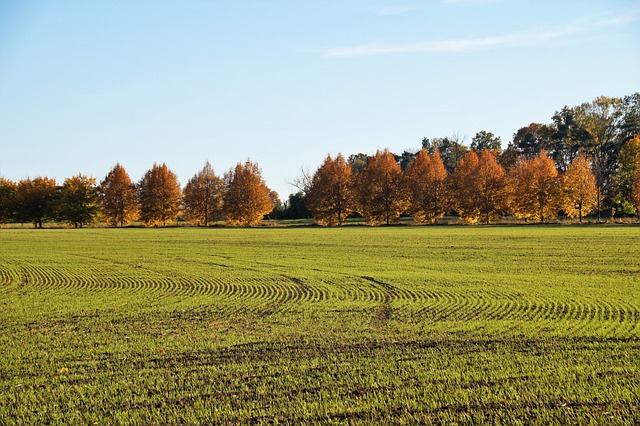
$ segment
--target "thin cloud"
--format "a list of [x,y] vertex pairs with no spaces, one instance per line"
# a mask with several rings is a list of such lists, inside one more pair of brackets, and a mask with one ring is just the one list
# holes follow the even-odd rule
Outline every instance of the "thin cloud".
[[556,31],[532,33],[526,33],[470,39],[464,39],[433,41],[405,44],[369,44],[355,47],[337,48],[329,49],[325,51],[324,55],[328,57],[346,57],[373,56],[398,53],[431,53],[454,52],[467,52],[487,48],[519,46],[561,38],[570,34],[575,31],[569,30]]
[[[396,44],[390,44],[374,43],[351,47],[330,48],[324,51],[324,57],[358,57],[408,53],[430,53],[467,52],[493,48],[505,48],[539,44],[561,39],[577,34],[586,32],[599,27],[610,26],[620,26],[639,21],[640,17],[639,9],[635,8],[622,15],[597,20],[591,19],[584,19],[575,21],[561,29],[518,33],[496,36],[463,39],[441,40],[434,40],[414,43]],[[449,1],[487,1],[485,0],[445,0]]]

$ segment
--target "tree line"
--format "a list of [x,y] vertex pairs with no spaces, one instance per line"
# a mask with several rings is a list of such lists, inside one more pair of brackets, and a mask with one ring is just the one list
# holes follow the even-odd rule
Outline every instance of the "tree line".
[[640,93],[620,98],[601,97],[574,107],[565,107],[554,114],[550,124],[532,123],[518,130],[503,151],[500,138],[487,131],[480,131],[472,139],[469,148],[464,143],[464,138],[458,135],[433,139],[423,138],[421,151],[404,151],[400,156],[383,149],[370,156],[362,153],[350,155],[346,160],[340,153],[334,158],[329,155],[315,173],[305,173],[297,182],[317,223],[342,224],[349,215],[360,213],[369,224],[394,223],[403,214],[411,215],[418,222],[433,223],[448,213],[457,213],[466,223],[490,222],[507,215],[528,220],[544,221],[554,219],[561,213],[580,219],[593,212],[601,221],[601,215],[640,215]]
[[304,171],[295,184],[301,191],[290,195],[284,206],[266,184],[256,162],[239,163],[220,178],[208,163],[181,188],[176,176],[165,164],[154,164],[138,183],[133,183],[123,167],[118,163],[102,181],[80,174],[66,179],[61,186],[48,177],[27,178],[15,183],[0,176],[0,222],[32,223],[39,228],[46,221],[65,221],[79,228],[100,219],[115,226],[125,226],[137,220],[148,226],[165,226],[181,219],[204,226],[221,219],[232,225],[252,226],[269,214],[273,218],[313,217],[321,225],[342,225],[349,216],[362,216],[368,224],[389,224],[398,221],[402,214],[412,215],[416,222],[435,223],[446,214],[456,214],[469,223],[489,223],[507,215],[544,222],[563,214],[580,219],[591,213],[610,216],[640,214],[640,92],[621,98],[601,97],[574,107],[565,107],[553,115],[551,124],[532,123],[518,130],[503,151],[500,138],[487,131],[477,132],[468,148],[460,135],[433,139],[423,138],[421,150],[394,154],[387,150],[379,150],[372,156],[362,154],[329,156],[313,174]]
[[0,177],[0,222],[33,223],[35,227],[41,228],[44,221],[61,221],[70,223],[76,227],[82,227],[100,219],[114,226],[126,226],[137,220],[148,226],[165,226],[173,223],[180,217],[187,221],[205,226],[221,218],[231,225],[255,225],[278,204],[277,195],[268,188],[256,163],[248,161],[243,164],[239,163],[221,178],[216,175],[209,162],[181,188],[176,175],[164,164],[155,164],[144,175],[138,183],[133,183],[126,170],[120,164],[116,164],[98,185],[96,178],[80,174],[66,179],[62,185],[57,185],[56,180],[45,177],[28,178],[15,183]]

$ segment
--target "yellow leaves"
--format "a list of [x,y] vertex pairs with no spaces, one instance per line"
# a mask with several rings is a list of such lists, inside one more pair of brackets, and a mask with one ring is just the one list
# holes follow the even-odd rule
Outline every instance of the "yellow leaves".
[[586,155],[582,154],[575,158],[565,174],[561,179],[562,193],[562,207],[569,217],[574,218],[578,216],[581,222],[583,216],[593,211],[597,204],[597,189],[595,176],[591,169],[591,164]]
[[510,197],[510,210],[516,217],[543,221],[556,218],[560,207],[560,189],[558,173],[552,160],[545,151],[541,151],[539,155],[529,160],[522,160],[512,169],[509,177]]

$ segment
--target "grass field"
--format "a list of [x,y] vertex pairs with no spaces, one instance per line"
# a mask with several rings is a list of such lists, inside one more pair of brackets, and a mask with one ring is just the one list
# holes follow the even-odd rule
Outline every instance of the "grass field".
[[640,416],[640,226],[514,226],[442,227],[218,229],[156,229],[0,230],[0,424],[380,424],[639,424]]

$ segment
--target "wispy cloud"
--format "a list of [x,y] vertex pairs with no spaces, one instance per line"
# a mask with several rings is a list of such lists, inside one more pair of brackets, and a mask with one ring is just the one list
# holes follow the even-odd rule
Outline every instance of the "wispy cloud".
[[[540,44],[565,38],[573,35],[590,31],[599,27],[618,26],[640,21],[640,8],[634,8],[618,16],[595,19],[584,19],[575,21],[562,28],[553,30],[542,30],[487,37],[443,40],[434,40],[412,43],[396,44],[374,43],[357,46],[332,48],[324,51],[324,57],[355,57],[374,56],[391,54],[412,53],[466,52],[494,48],[505,48]],[[485,0],[444,0],[448,1],[487,1]]]
[[570,34],[574,31],[568,30],[516,34],[479,38],[432,41],[404,44],[370,44],[352,47],[338,48],[329,49],[324,52],[325,56],[332,57],[345,57],[372,56],[399,53],[424,53],[447,52],[462,52],[494,47],[509,47],[535,43],[560,38]]

